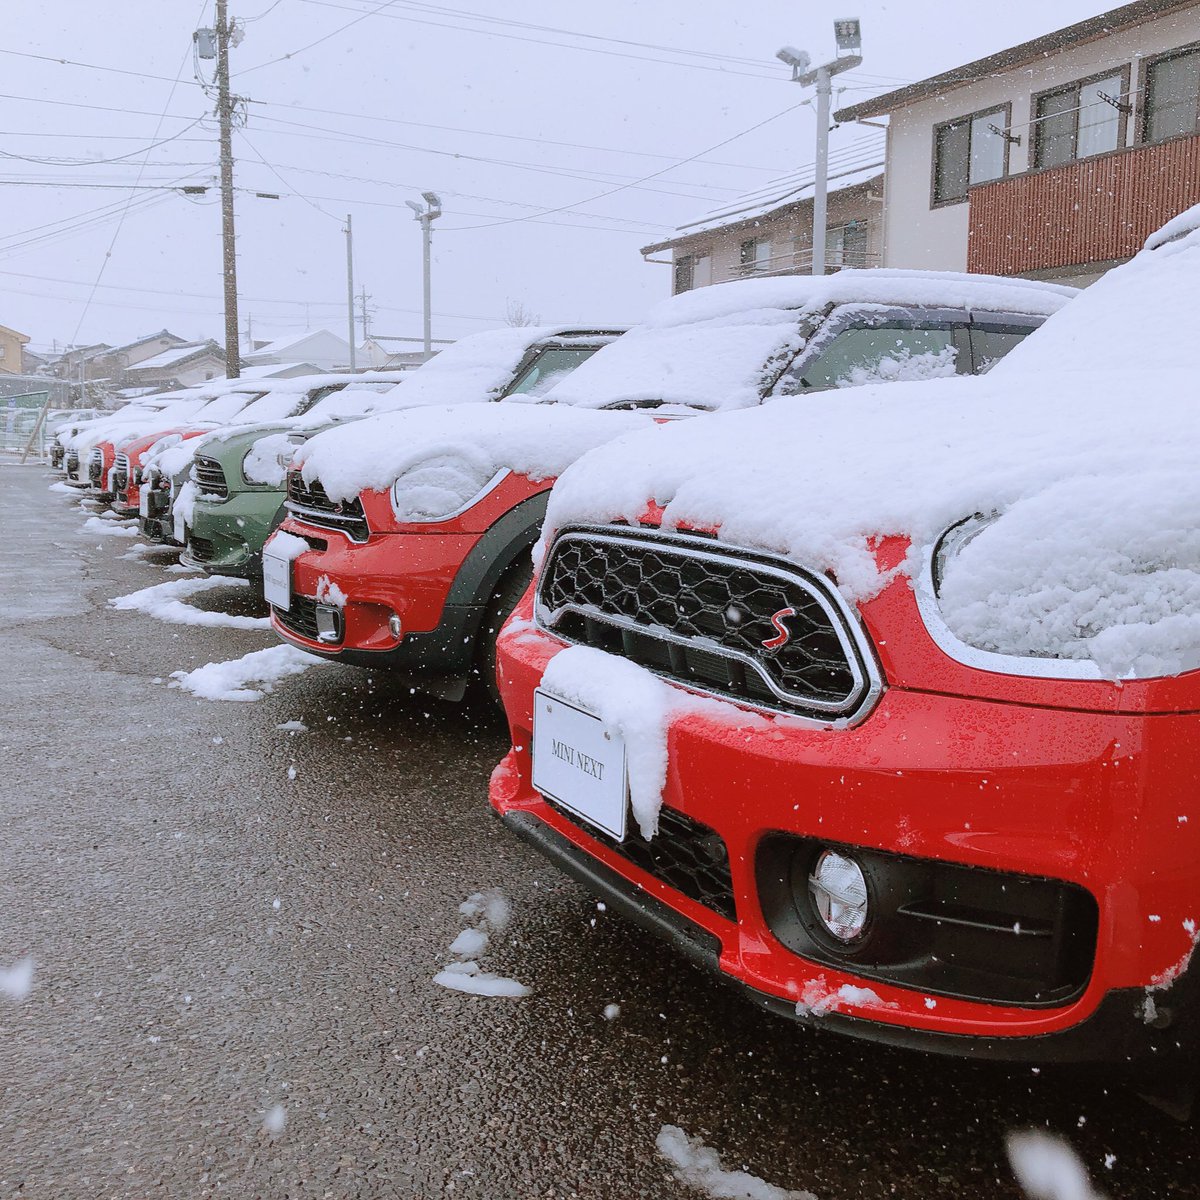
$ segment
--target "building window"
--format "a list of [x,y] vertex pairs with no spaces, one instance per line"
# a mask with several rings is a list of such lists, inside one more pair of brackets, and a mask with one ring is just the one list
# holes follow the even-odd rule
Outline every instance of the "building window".
[[966,199],[968,188],[972,185],[1002,177],[1007,173],[1007,142],[1003,134],[992,131],[1007,129],[1009,118],[1008,106],[1004,106],[949,121],[934,128],[933,204],[938,205],[960,202]]
[[863,220],[856,220],[839,227],[827,229],[827,269],[834,270],[845,268],[861,268],[867,266],[868,246],[867,222]]
[[1035,103],[1034,140],[1034,167],[1050,167],[1118,149],[1125,141],[1124,115],[1118,105],[1126,103],[1127,82],[1125,72],[1119,71],[1037,96]]
[[674,266],[674,293],[678,294],[691,290],[695,286],[694,279],[694,258],[691,254],[676,258]]
[[709,252],[695,254],[693,268],[693,287],[699,287],[707,286],[713,283],[712,260]]
[[1194,47],[1150,62],[1146,69],[1145,86],[1144,141],[1156,142],[1183,135],[1195,133],[1200,125],[1200,48]]
[[740,246],[740,265],[743,272],[757,272],[767,270],[771,255],[771,242],[767,239],[749,239],[742,242]]

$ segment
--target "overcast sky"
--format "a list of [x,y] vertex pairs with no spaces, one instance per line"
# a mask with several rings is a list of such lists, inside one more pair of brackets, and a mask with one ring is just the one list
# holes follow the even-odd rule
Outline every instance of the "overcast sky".
[[[813,159],[814,113],[773,53],[785,42],[831,58],[833,17],[860,15],[864,41],[862,70],[841,77],[844,104],[951,67],[1113,7],[1097,0],[1010,0],[1001,9],[956,0],[865,0],[857,5],[811,0],[606,0],[601,4],[539,0],[391,0],[230,0],[231,14],[246,21],[246,38],[232,54],[234,92],[248,98],[246,127],[235,137],[241,326],[251,317],[256,339],[325,326],[345,334],[345,213],[353,216],[357,281],[370,294],[375,333],[420,335],[420,235],[405,201],[431,189],[443,195],[446,214],[434,227],[434,335],[453,337],[501,323],[511,301],[551,321],[632,321],[669,290],[668,267],[644,264],[638,249],[739,192]],[[0,48],[4,219],[0,227],[0,322],[32,335],[35,348],[72,340],[121,342],[165,326],[187,337],[222,336],[220,218],[216,191],[190,199],[164,185],[215,182],[216,140],[211,103],[194,79],[191,31],[212,20],[213,0],[128,0],[113,6],[82,0],[5,0],[6,27],[20,36]]]

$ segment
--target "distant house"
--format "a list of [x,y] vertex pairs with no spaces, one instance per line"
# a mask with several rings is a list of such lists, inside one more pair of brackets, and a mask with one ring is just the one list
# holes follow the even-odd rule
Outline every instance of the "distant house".
[[126,387],[139,388],[152,386],[165,389],[193,386],[225,375],[225,356],[215,341],[210,340],[205,342],[184,344],[147,358],[123,372],[123,382]]
[[266,379],[288,379],[321,373],[316,365],[310,362],[293,362],[276,364],[243,365],[240,372],[240,378],[244,380]]
[[148,335],[126,344],[109,348],[106,352],[90,360],[88,370],[94,377],[108,379],[118,385],[125,384],[124,374],[131,368],[139,365],[167,351],[195,344],[164,329],[154,334]]
[[[811,164],[781,176],[678,227],[672,237],[642,248],[643,256],[671,251],[673,269],[672,290],[675,294],[715,283],[751,276],[805,274],[812,270],[814,171]],[[878,266],[881,258],[884,143],[882,136],[871,133],[836,141],[831,158],[828,194],[826,272],[848,267]]]
[[243,362],[249,366],[302,362],[314,364],[320,371],[326,372],[349,369],[350,347],[346,340],[327,330],[317,330],[274,341],[257,344],[253,350],[244,353]]
[[[422,340],[417,338],[374,335],[366,339],[357,351],[357,365],[361,368],[377,370],[410,370],[420,366],[425,360]],[[451,343],[452,339],[434,339],[432,345],[438,348]]]
[[7,327],[0,325],[0,372],[11,374],[21,374],[23,370],[23,348],[30,340],[29,336]]
[[1050,279],[1084,285],[1134,253],[1153,230],[1200,199],[1200,4],[1195,0],[1138,0],[968,64],[844,108],[833,115],[841,123],[888,117],[882,264],[889,267],[975,271]]
[[67,347],[63,352],[52,364],[53,373],[58,377],[74,382],[106,378],[103,372],[95,369],[95,363],[113,348],[105,343],[93,344]]

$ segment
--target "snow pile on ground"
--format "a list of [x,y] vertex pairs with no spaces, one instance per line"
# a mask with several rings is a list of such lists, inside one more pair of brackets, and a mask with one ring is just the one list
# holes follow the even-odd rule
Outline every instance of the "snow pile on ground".
[[244,458],[242,470],[247,482],[278,488],[283,487],[286,477],[286,468],[280,458],[286,454],[284,461],[290,461],[294,448],[287,433],[275,433],[257,440]]
[[81,532],[87,534],[97,534],[113,536],[134,537],[138,535],[138,521],[126,522],[105,518],[98,516],[90,516],[81,528]]
[[670,1163],[676,1179],[713,1200],[816,1200],[811,1192],[780,1188],[744,1171],[729,1171],[722,1166],[719,1154],[697,1137],[691,1137],[677,1126],[664,1125],[656,1138],[656,1147],[660,1155]]
[[280,1104],[275,1104],[265,1112],[262,1127],[263,1131],[269,1135],[274,1136],[281,1134],[285,1129],[287,1121],[287,1115],[285,1107]]
[[668,764],[667,731],[673,721],[688,712],[701,712],[744,728],[767,728],[766,720],[761,716],[672,687],[648,670],[628,660],[585,646],[570,646],[551,658],[540,685],[555,697],[577,704],[599,718],[608,730],[621,738],[625,747],[631,810],[642,836],[649,841],[656,834]]
[[796,1005],[796,1015],[820,1017],[843,1008],[894,1009],[898,1007],[897,1003],[884,1001],[873,989],[846,984],[836,988],[829,987],[823,975],[805,982]]
[[557,476],[566,466],[593,447],[628,432],[649,427],[652,419],[638,413],[582,411],[562,406],[549,407],[504,403],[474,407],[469,421],[446,407],[424,408],[376,416],[322,432],[300,447],[296,457],[306,484],[317,478],[333,501],[350,499],[363,490],[385,491],[404,473],[437,458],[444,473],[456,469],[465,475],[486,481],[505,468],[539,481]]
[[60,480],[49,485],[48,490],[55,492],[64,492],[75,496],[79,490],[65,482]]
[[273,685],[285,678],[299,674],[312,667],[326,665],[326,660],[299,650],[289,645],[282,644],[247,654],[236,660],[209,663],[190,672],[176,671],[171,674],[171,686],[182,688],[202,699],[233,701],[256,701],[273,691]]
[[245,629],[265,629],[270,627],[270,620],[266,617],[259,618],[202,610],[184,602],[185,598],[218,588],[229,587],[249,587],[247,580],[221,577],[206,577],[175,580],[152,586],[109,601],[111,607],[118,610],[140,612],[165,622],[174,624]]
[[1030,1200],[1104,1200],[1103,1195],[1093,1189],[1087,1170],[1076,1154],[1062,1139],[1039,1131],[1033,1130],[1010,1135],[1006,1141],[1010,1163],[1019,1183]]
[[292,734],[308,732],[308,727],[302,722],[294,719],[276,725],[277,730]]
[[0,968],[0,993],[14,1000],[22,1000],[27,996],[32,986],[34,967],[33,959],[27,957],[16,962],[11,968]]
[[653,308],[644,321],[576,369],[547,394],[546,400],[584,407],[604,407],[617,400],[652,401],[723,411],[756,406],[807,339],[810,313],[817,319],[832,305],[875,314],[884,306],[917,305],[1038,314],[1052,314],[1076,294],[1074,290],[1023,280],[914,271],[850,270],[823,277],[782,277],[736,281],[675,296]]
[[496,888],[470,895],[459,907],[459,911],[471,924],[460,932],[450,946],[448,951],[456,958],[434,977],[433,982],[452,990],[488,997],[521,998],[531,993],[529,988],[515,980],[481,970],[477,960],[486,952],[492,934],[499,934],[507,925],[510,914],[508,902]]

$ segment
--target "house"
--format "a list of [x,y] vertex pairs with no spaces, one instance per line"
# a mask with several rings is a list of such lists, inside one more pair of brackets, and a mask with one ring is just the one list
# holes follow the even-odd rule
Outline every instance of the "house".
[[129,369],[165,352],[192,344],[186,339],[163,329],[156,333],[148,335],[126,344],[109,348],[103,353],[90,360],[89,374],[115,381],[119,384],[124,383],[124,375]]
[[1149,233],[1200,198],[1200,3],[1196,0],[1136,0],[1098,16],[835,112],[839,123],[888,118],[882,258],[883,266],[974,271],[1052,279],[1082,286],[1135,253]]
[[284,339],[259,344],[252,350],[244,353],[243,360],[247,365],[262,365],[275,363],[302,362],[312,363],[321,371],[325,372],[349,369],[350,347],[346,340],[327,330],[315,330]]
[[53,373],[58,377],[75,382],[105,378],[104,373],[95,367],[96,362],[111,350],[111,346],[105,343],[67,347],[63,352],[52,364]]
[[173,389],[192,386],[225,376],[225,355],[214,340],[177,346],[142,361],[123,372],[123,382],[126,387],[140,387],[155,386],[161,389]]
[[[812,232],[815,174],[811,164],[781,176],[678,227],[671,238],[642,248],[643,257],[670,250],[673,269],[673,293],[747,276],[810,273],[812,265]],[[882,234],[884,140],[882,134],[858,132],[857,138],[844,137],[831,153],[827,213],[827,271],[879,265]]]
[[[374,370],[408,370],[418,368],[425,360],[422,342],[420,338],[373,335],[366,339],[358,349],[357,360],[359,367]],[[452,339],[433,339],[432,344],[436,347],[452,344]]]
[[0,325],[0,372],[11,374],[21,374],[23,370],[23,348],[30,340],[29,336],[7,327]]

